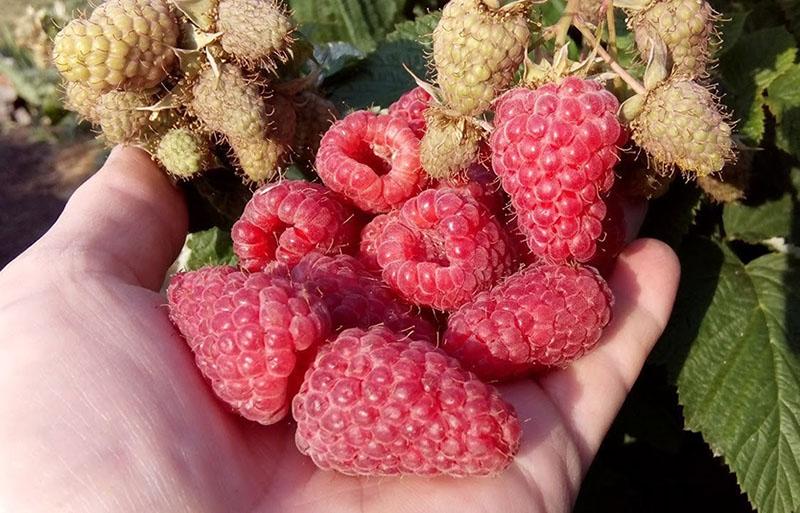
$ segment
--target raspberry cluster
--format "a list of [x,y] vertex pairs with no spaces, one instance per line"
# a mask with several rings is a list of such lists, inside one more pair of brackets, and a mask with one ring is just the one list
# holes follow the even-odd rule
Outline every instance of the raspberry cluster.
[[241,269],[213,267],[176,275],[168,291],[172,319],[195,353],[198,365],[217,395],[245,417],[270,425],[291,412],[297,424],[296,446],[321,468],[357,475],[490,475],[508,467],[520,445],[520,419],[489,382],[567,365],[596,346],[611,316],[613,296],[601,273],[581,260],[608,270],[625,243],[624,211],[616,200],[605,206],[612,183],[620,127],[614,116],[617,101],[596,82],[568,79],[536,90],[513,89],[498,101],[493,138],[459,174],[433,181],[420,162],[421,138],[426,135],[425,114],[432,99],[421,87],[407,93],[384,114],[359,110],[334,123],[323,137],[315,159],[322,184],[288,179],[257,189],[231,233]]

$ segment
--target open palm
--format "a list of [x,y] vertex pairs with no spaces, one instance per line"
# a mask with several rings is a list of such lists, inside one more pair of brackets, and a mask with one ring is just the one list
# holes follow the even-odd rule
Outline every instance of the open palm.
[[515,405],[523,424],[523,446],[513,465],[497,478],[354,478],[321,471],[295,449],[290,420],[267,428],[238,418],[217,401],[194,366],[191,353],[169,322],[162,295],[157,291],[185,236],[186,215],[182,198],[144,154],[133,150],[116,150],[105,167],[76,192],[56,225],[35,245],[0,273],[0,462],[0,512],[54,511],[293,512],[569,512],[583,477],[603,437],[669,316],[680,271],[672,251],[653,240],[635,241],[621,257],[610,282],[617,299],[613,321],[598,349],[566,369],[500,387],[505,397]]

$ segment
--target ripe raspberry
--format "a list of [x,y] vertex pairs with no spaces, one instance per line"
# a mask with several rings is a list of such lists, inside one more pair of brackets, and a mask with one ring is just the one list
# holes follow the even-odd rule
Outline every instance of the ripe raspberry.
[[386,212],[400,205],[423,188],[426,178],[419,161],[419,140],[405,121],[391,115],[379,115],[366,111],[357,111],[336,122],[322,138],[316,161],[317,172],[325,184],[334,191],[345,196],[363,211],[375,213]]
[[453,117],[444,113],[440,108],[429,108],[425,113],[427,129],[420,143],[420,157],[422,166],[429,176],[436,179],[448,178],[455,175],[477,160],[479,156],[484,131],[476,124],[472,118],[464,117]]
[[77,113],[83,119],[93,124],[99,124],[99,120],[95,110],[100,98],[100,94],[96,91],[87,86],[77,82],[68,82],[65,84],[64,99],[65,108]]
[[399,475],[403,474],[467,476],[496,474],[508,466],[519,449],[521,428],[514,408],[503,400],[495,388],[485,384],[459,366],[458,362],[423,340],[410,340],[385,328],[377,327],[366,331],[359,329],[345,330],[334,342],[322,347],[292,404],[293,416],[297,422],[296,441],[299,450],[312,458],[317,466],[351,475]]
[[378,238],[385,227],[394,216],[395,218],[398,211],[393,211],[388,214],[376,215],[370,222],[365,225],[360,234],[359,259],[366,269],[377,274],[381,274],[381,268],[377,260],[377,246]]
[[149,129],[149,120],[151,112],[139,109],[151,106],[155,101],[152,93],[145,91],[138,92],[128,91],[109,91],[100,97],[94,110],[94,114],[103,132],[104,139],[112,145],[117,144],[127,144],[139,142],[154,132]]
[[515,73],[523,61],[530,34],[527,22],[529,2],[517,2],[501,8],[497,0],[451,0],[443,9],[441,19],[433,33],[433,58],[437,73],[437,79],[446,104],[462,115],[471,116],[480,114],[487,109],[496,96],[512,83]]
[[53,53],[56,66],[67,81],[82,83],[98,91],[108,91],[114,89],[139,90],[155,87],[167,77],[177,60],[174,52],[180,33],[180,28],[167,0],[109,0],[97,7],[88,19],[74,19],[55,36]]
[[594,255],[596,243],[602,232],[602,222],[606,209],[600,195],[610,189],[614,180],[613,166],[617,163],[617,141],[621,132],[616,113],[619,106],[615,97],[596,82],[570,77],[558,84],[547,84],[535,90],[513,90],[500,98],[495,119],[495,129],[490,142],[493,152],[493,166],[516,211],[520,229],[526,234],[530,248],[535,254],[555,262],[564,262],[573,258],[578,261],[587,261]]
[[293,35],[295,26],[282,3],[271,0],[220,0],[218,5],[217,28],[222,34],[220,39],[222,47],[238,61],[249,67],[262,67],[266,69],[273,69],[280,63],[286,62],[291,56],[290,48],[294,40]]
[[487,162],[476,162],[467,167],[466,171],[451,178],[439,182],[436,188],[452,188],[459,192],[467,194],[486,207],[488,211],[498,219],[503,219],[506,199],[498,178],[490,168]]
[[292,285],[285,268],[272,274],[240,272],[231,267],[208,267],[197,271],[179,274],[173,277],[167,292],[171,319],[193,350],[198,367],[211,384],[215,393],[244,417],[266,425],[282,420],[288,411],[290,398],[299,383],[299,374],[330,330],[330,319],[324,306],[316,297]]
[[405,93],[395,102],[389,106],[388,111],[390,115],[397,116],[405,120],[420,140],[424,135],[427,129],[427,124],[425,118],[425,113],[429,106],[432,97],[421,87],[417,87]]
[[693,78],[706,76],[713,48],[714,26],[717,16],[706,0],[661,0],[651,2],[648,7],[630,18],[639,52],[646,62],[650,57],[654,41],[660,38],[666,46],[670,61],[667,67],[672,69],[673,74]]
[[175,128],[170,130],[160,139],[156,151],[156,156],[158,160],[167,171],[174,176],[185,179],[210,168],[213,164],[214,158],[210,150],[210,142],[204,137],[186,128]]
[[485,379],[503,379],[546,367],[563,366],[580,357],[595,346],[610,319],[613,296],[605,281],[593,268],[564,265],[546,264],[531,266],[513,275],[490,291],[482,293],[450,316],[442,347],[466,367]]
[[484,207],[471,197],[451,189],[430,189],[407,201],[389,221],[377,239],[377,260],[382,269],[383,280],[413,304],[426,305],[442,310],[453,310],[472,299],[477,293],[492,286],[510,270],[512,264],[508,238],[502,227]]
[[681,79],[670,79],[647,93],[642,110],[633,122],[633,138],[651,157],[657,168],[670,170],[676,166],[686,173],[693,173],[698,176],[704,176],[721,170],[725,164],[734,158],[731,126],[727,122],[727,117],[720,109],[716,98],[707,88],[695,82]]
[[615,188],[605,200],[607,212],[603,222],[603,232],[597,243],[596,253],[587,264],[597,269],[603,276],[607,276],[612,270],[617,257],[622,251],[626,245],[627,229],[623,197],[617,193]]
[[292,276],[296,283],[301,283],[310,291],[318,294],[330,312],[333,329],[337,331],[350,328],[368,329],[377,325],[383,325],[397,333],[417,339],[423,339],[433,343],[437,341],[437,330],[409,305],[400,300],[392,290],[371,273],[354,257],[342,254],[329,256],[316,252],[306,255],[292,270]]
[[338,253],[357,241],[359,227],[351,209],[343,204],[328,190],[320,185],[300,180],[294,181],[289,180],[265,186],[258,190],[247,204],[241,217],[234,225],[232,231],[234,250],[243,268],[250,271],[262,270],[273,259],[293,266],[306,254],[316,250],[325,253]]
[[314,92],[304,91],[294,97],[293,101],[297,118],[294,142],[292,146],[300,161],[313,163],[315,157],[319,148],[321,138],[338,116],[338,112],[334,104]]

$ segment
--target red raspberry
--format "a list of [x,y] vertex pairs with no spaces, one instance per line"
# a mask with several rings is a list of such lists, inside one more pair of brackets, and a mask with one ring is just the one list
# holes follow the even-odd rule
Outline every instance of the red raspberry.
[[507,378],[544,367],[562,366],[578,358],[595,346],[610,319],[613,296],[605,281],[593,268],[551,264],[531,266],[513,275],[490,291],[482,293],[450,316],[444,338],[443,348],[461,361],[463,365],[485,379]]
[[494,215],[498,218],[503,218],[506,202],[506,198],[497,176],[486,163],[476,162],[467,168],[464,173],[442,181],[438,184],[437,188],[451,188],[469,195],[481,203]]
[[194,353],[196,362],[204,376],[209,380],[216,395],[246,418],[264,424],[272,424],[282,419],[288,411],[291,395],[299,384],[299,374],[313,355],[317,345],[325,339],[330,331],[330,320],[326,308],[318,298],[292,285],[285,267],[269,274],[260,272],[244,273],[232,267],[209,267],[173,276],[167,292],[171,320],[183,335]]
[[451,189],[430,189],[409,200],[388,222],[377,239],[377,258],[384,280],[410,302],[420,305],[428,305],[441,310],[453,310],[472,299],[477,293],[492,286],[510,270],[512,262],[507,234],[485,207],[469,196]]
[[319,467],[353,475],[444,474],[459,476],[496,474],[508,466],[519,448],[521,427],[514,408],[503,400],[495,388],[483,383],[472,374],[462,369],[458,362],[427,342],[407,339],[385,328],[377,327],[366,331],[359,329],[345,330],[334,342],[322,347],[292,404],[293,416],[297,422],[296,443],[301,452],[311,457]]
[[296,283],[301,283],[310,291],[317,293],[329,310],[333,328],[337,330],[357,327],[367,329],[373,326],[382,324],[394,331],[418,339],[423,339],[433,342],[437,341],[437,330],[418,313],[412,312],[412,307],[398,298],[390,288],[366,270],[362,264],[352,256],[346,255],[327,256],[319,253],[311,253],[303,258],[292,270],[292,276]]
[[499,98],[496,110],[495,127],[490,142],[493,152],[493,165],[518,215],[520,227],[526,235],[530,247],[538,255],[558,263],[574,259],[581,262],[588,261],[595,254],[596,242],[602,232],[602,221],[607,211],[600,194],[609,191],[614,181],[613,167],[617,161],[617,143],[621,130],[616,114],[619,104],[615,97],[596,82],[569,77],[559,84],[547,84],[535,90],[515,89]]
[[352,209],[342,203],[327,189],[320,185],[300,180],[294,181],[289,180],[265,186],[258,190],[247,204],[241,218],[233,225],[232,236],[235,252],[243,268],[252,271],[262,270],[272,259],[292,265],[296,263],[306,254],[314,250],[327,253],[338,253],[355,244],[358,238],[359,228]]
[[322,138],[316,161],[317,172],[325,184],[334,191],[346,197],[362,210],[374,213],[386,212],[400,205],[406,200],[416,194],[424,187],[427,176],[420,163],[419,148],[420,141],[406,121],[397,116],[379,115],[366,111],[357,111],[336,122]]
[[396,215],[396,211],[376,216],[368,223],[364,227],[361,232],[360,240],[359,259],[366,268],[370,271],[379,274],[381,273],[381,268],[377,260],[377,239],[391,218]]
[[422,87],[417,87],[405,93],[395,102],[389,106],[388,110],[389,114],[404,119],[412,129],[418,138],[422,139],[427,129],[427,124],[423,114],[429,106],[432,97]]
[[606,216],[603,221],[603,233],[597,243],[596,255],[587,263],[596,268],[605,276],[612,270],[617,257],[626,246],[627,227],[623,202],[623,198],[615,189],[605,200],[607,211]]

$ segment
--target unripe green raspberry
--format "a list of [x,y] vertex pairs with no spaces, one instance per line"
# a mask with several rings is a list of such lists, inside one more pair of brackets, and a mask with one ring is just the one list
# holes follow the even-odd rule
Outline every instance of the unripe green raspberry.
[[219,69],[219,75],[210,67],[202,71],[199,75],[193,89],[191,107],[195,115],[209,130],[220,133],[230,139],[264,139],[268,133],[267,106],[258,85],[247,78],[237,66],[230,64],[222,64]]
[[152,105],[154,101],[153,93],[145,91],[110,91],[101,96],[94,111],[106,141],[111,144],[128,144],[142,142],[151,132],[149,128],[151,111],[141,109]]
[[642,110],[632,123],[634,140],[646,151],[658,167],[671,168],[676,166],[685,172],[704,176],[722,169],[724,165],[734,157],[731,129],[714,96],[708,89],[693,81],[682,79],[671,79],[657,86],[647,93]]
[[98,91],[108,91],[114,89],[139,90],[155,87],[167,76],[176,62],[175,48],[180,32],[180,28],[166,0],[110,0],[97,7],[88,19],[74,19],[55,37],[53,54],[56,67],[68,81],[80,82]]
[[257,183],[265,182],[276,176],[287,156],[288,148],[279,142],[272,139],[261,140],[257,139],[231,139],[229,141],[239,167],[250,181]]
[[65,83],[64,100],[65,108],[76,113],[82,118],[87,121],[94,124],[99,124],[99,120],[95,111],[100,99],[101,94],[94,90],[78,82],[69,82]]
[[446,104],[459,113],[468,116],[477,115],[486,110],[497,95],[512,83],[515,73],[523,60],[530,33],[527,22],[528,2],[519,2],[500,8],[497,0],[452,0],[443,8],[442,17],[433,33],[433,58],[437,73],[437,79]]
[[635,14],[631,20],[639,53],[646,62],[649,58],[654,38],[661,38],[667,48],[669,60],[668,69],[672,69],[673,74],[693,78],[706,76],[712,49],[712,44],[715,37],[714,26],[717,17],[710,5],[704,0],[656,0],[647,8]]
[[442,179],[452,177],[464,170],[478,159],[482,132],[480,128],[469,118],[463,117],[454,118],[442,113],[437,107],[429,107],[424,114],[427,125],[427,130],[420,143],[420,160],[425,171],[434,179]]
[[294,24],[282,4],[273,0],[220,0],[218,8],[217,30],[222,32],[221,41],[222,47],[238,61],[250,67],[260,66],[272,70],[278,62],[286,62],[290,56],[290,50],[293,40]]
[[298,94],[293,100],[297,117],[295,136],[293,148],[299,159],[304,162],[313,162],[319,147],[321,138],[338,116],[337,110],[333,103],[311,91],[305,91]]
[[156,151],[156,157],[168,172],[180,178],[187,179],[196,174],[209,168],[214,160],[210,150],[210,144],[208,139],[186,128],[175,128],[170,130],[161,138]]
[[[268,104],[258,84],[247,78],[239,67],[231,64],[223,64],[219,69],[219,75],[211,68],[205,69],[198,77],[193,89],[192,111],[208,130],[223,134],[232,148],[239,166],[250,181],[263,182],[276,175],[288,154],[288,147],[278,140],[278,136],[288,137],[290,141],[293,134],[288,132],[292,120],[279,120],[273,129],[269,117],[277,112],[276,106]],[[284,118],[289,114],[284,112]],[[286,132],[282,134],[279,128]]]

